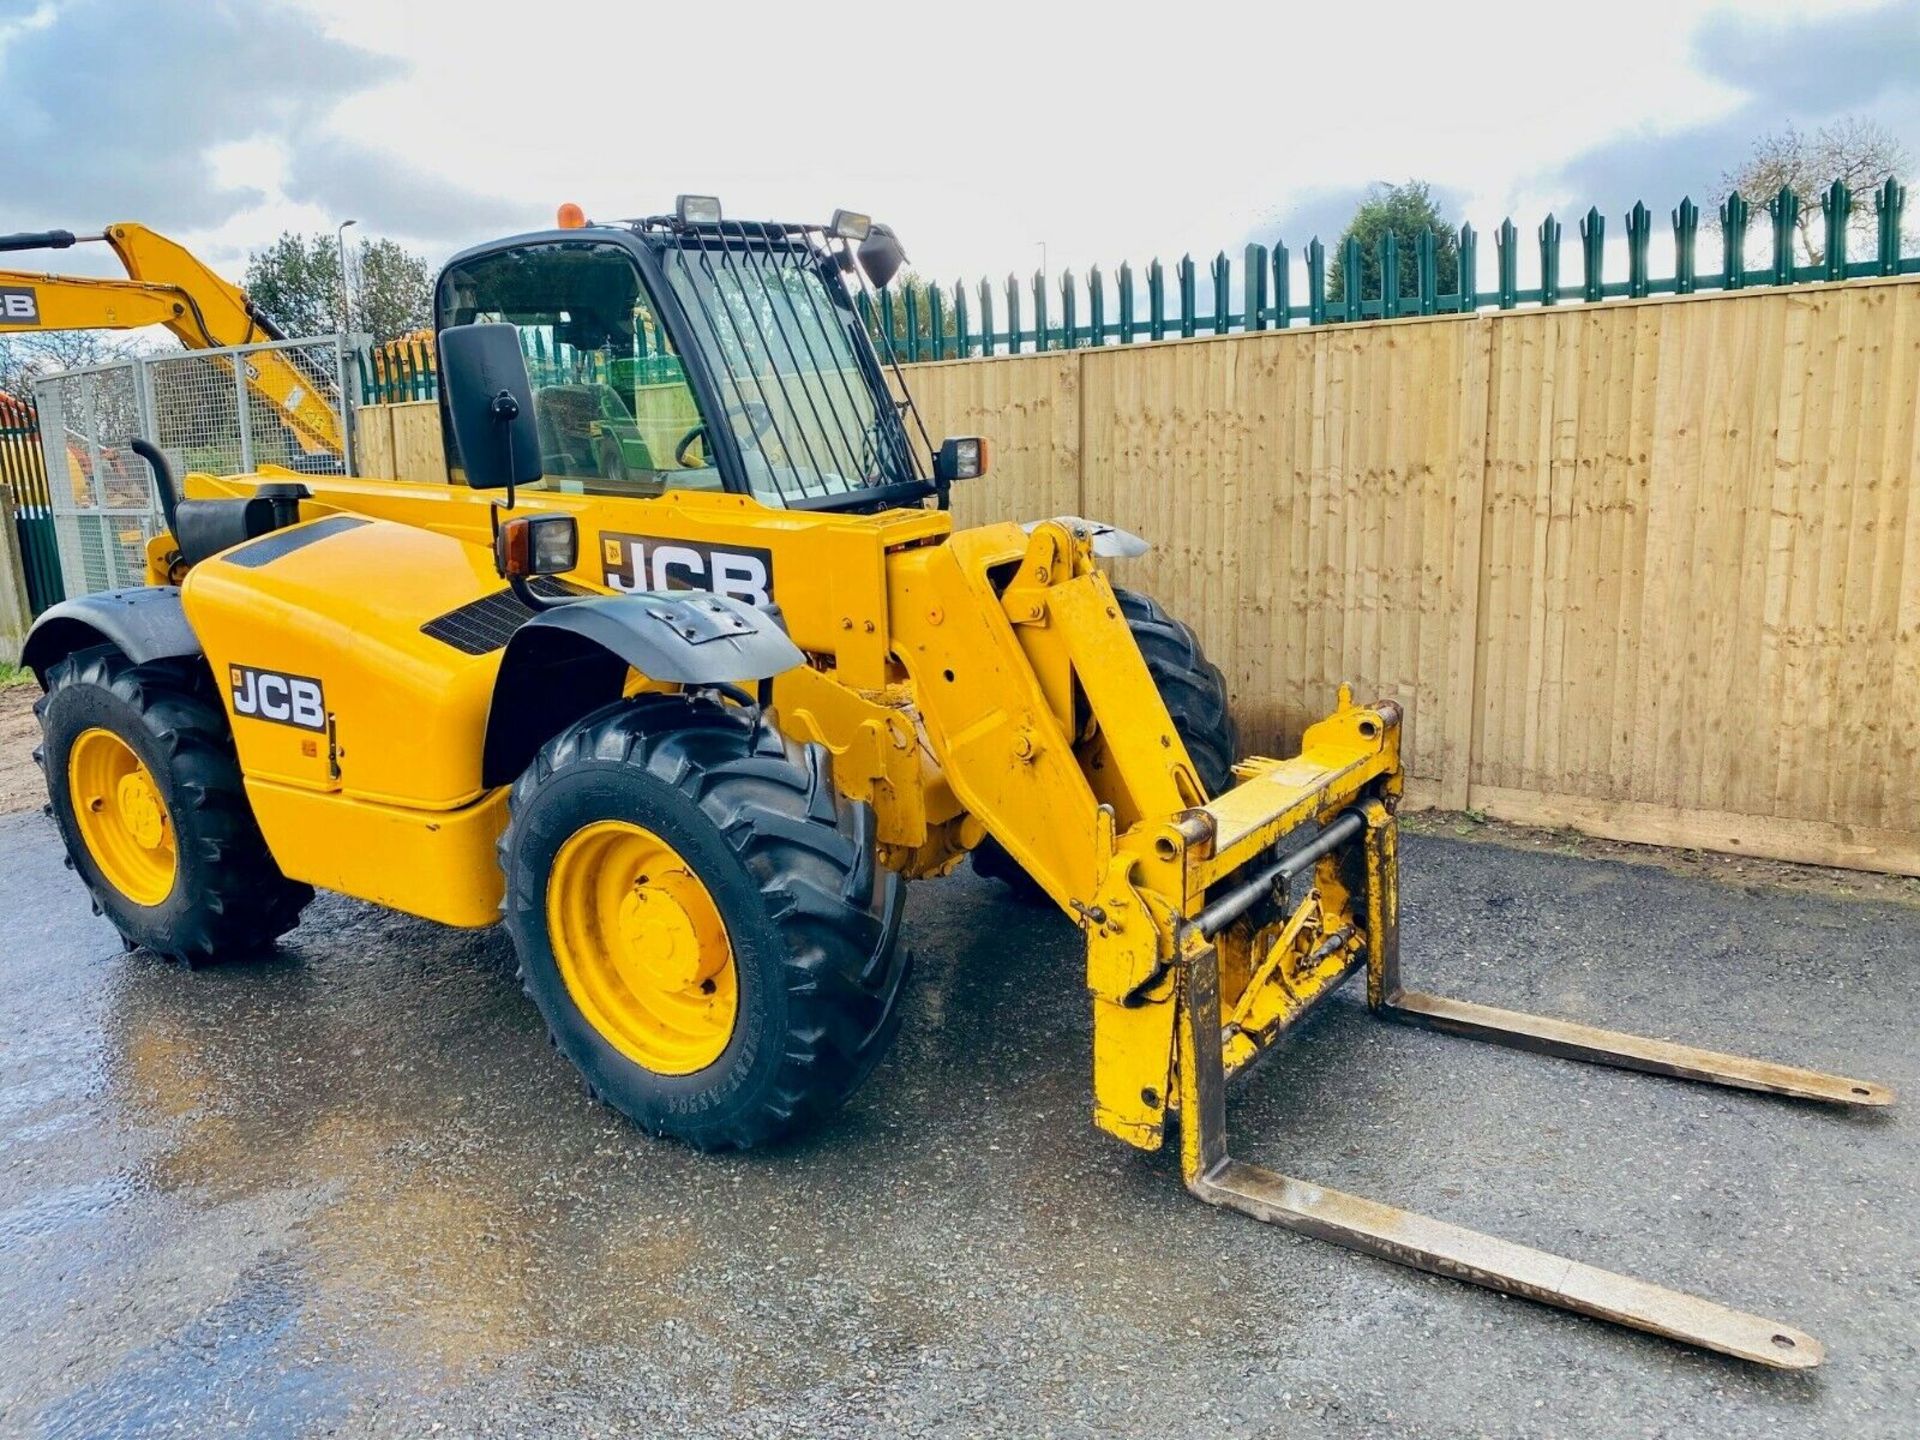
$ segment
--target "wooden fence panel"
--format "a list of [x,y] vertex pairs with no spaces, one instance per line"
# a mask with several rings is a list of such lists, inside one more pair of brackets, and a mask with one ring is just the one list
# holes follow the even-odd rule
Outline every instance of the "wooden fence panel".
[[1473,485],[1459,485],[1458,458],[1471,454],[1485,415],[1485,370],[1470,358],[1484,343],[1485,321],[1328,329],[1083,352],[1084,511],[1152,538],[1155,550],[1120,567],[1117,578],[1158,595],[1196,627],[1229,676],[1247,745],[1269,752],[1293,743],[1343,679],[1405,706],[1412,775],[1438,783],[1451,740],[1463,744],[1470,714],[1450,715],[1452,653],[1471,628],[1459,612],[1477,600],[1445,585],[1463,530],[1476,529]]
[[364,476],[427,483],[445,483],[448,479],[438,401],[410,401],[391,404],[363,405],[356,410],[355,455],[357,473]]
[[910,382],[935,433],[982,433],[994,441],[994,480],[956,498],[960,521],[1076,510],[1145,534],[1157,548],[1117,570],[1194,624],[1228,675],[1250,747],[1288,747],[1342,679],[1406,706],[1408,766],[1416,799],[1621,837],[1920,874],[1920,283],[1866,280],[1842,285],[1323,328],[912,367]]
[[355,468],[358,475],[376,478],[394,478],[392,404],[362,404],[354,413]]
[[426,483],[447,483],[448,475],[440,412],[437,400],[402,403],[391,408],[393,447],[393,475],[402,480]]
[[960,483],[951,492],[956,526],[969,526],[1003,519],[1027,520],[1082,512],[1080,448],[1079,356],[1049,353],[993,361],[922,364],[908,367],[913,395],[927,421],[935,445],[946,435],[986,435],[991,437],[990,472],[979,480]]

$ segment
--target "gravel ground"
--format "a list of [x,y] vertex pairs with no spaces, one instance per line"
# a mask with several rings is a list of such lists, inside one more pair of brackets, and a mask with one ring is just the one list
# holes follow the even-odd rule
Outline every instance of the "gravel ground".
[[44,779],[31,753],[42,737],[32,708],[42,692],[30,676],[0,675],[0,815],[38,809],[46,800]]
[[[587,1101],[514,986],[507,944],[323,897],[274,959],[192,975],[120,947],[62,864],[48,821],[0,818],[0,914],[0,1425],[4,1435],[887,1434],[1912,1437],[1920,1411],[1920,1141],[1907,1114],[1851,1115],[1528,1056],[1377,1023],[1344,995],[1234,1096],[1228,1117],[1245,1158],[1782,1317],[1823,1338],[1829,1363],[1810,1375],[1769,1372],[1354,1255],[1189,1201],[1168,1158],[1135,1156],[1087,1123],[1088,1022],[1074,931],[967,876],[916,888],[909,907],[917,977],[897,1050],[840,1120],[810,1140],[752,1156],[702,1157],[643,1136]],[[1404,851],[1408,978],[1453,993],[1916,1085],[1920,909],[1425,834]]]

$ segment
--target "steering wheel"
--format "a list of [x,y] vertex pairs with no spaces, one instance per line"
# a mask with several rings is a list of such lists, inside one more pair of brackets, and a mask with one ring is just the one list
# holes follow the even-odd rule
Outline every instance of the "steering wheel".
[[[760,439],[773,424],[773,414],[768,406],[758,401],[747,401],[726,408],[729,418],[738,417],[747,419],[754,439]],[[687,453],[695,441],[707,436],[708,426],[703,421],[685,433],[674,447],[674,459],[681,468],[700,468],[688,460]]]

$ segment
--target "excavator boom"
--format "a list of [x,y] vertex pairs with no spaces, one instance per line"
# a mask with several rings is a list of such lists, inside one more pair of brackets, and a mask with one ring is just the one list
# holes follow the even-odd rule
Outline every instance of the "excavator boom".
[[[0,270],[0,334],[164,326],[189,350],[215,349],[283,338],[278,329],[251,304],[243,290],[223,279],[180,244],[141,225],[123,221],[94,236],[78,236],[66,230],[0,236],[0,252],[66,248],[102,240],[115,252],[130,277],[124,280]],[[246,376],[250,388],[273,406],[308,455],[344,453],[340,422],[332,407],[314,392],[313,383],[285,355],[267,351],[248,357]]]

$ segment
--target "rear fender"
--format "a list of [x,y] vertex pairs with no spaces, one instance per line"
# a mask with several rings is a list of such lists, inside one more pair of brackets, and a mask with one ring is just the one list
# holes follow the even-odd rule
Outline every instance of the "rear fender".
[[483,759],[483,785],[507,784],[529,764],[542,743],[568,725],[623,694],[628,668],[655,682],[693,686],[759,682],[803,664],[804,655],[784,631],[777,615],[725,596],[703,592],[649,592],[636,594],[597,596],[541,612],[520,627],[509,642],[497,673],[488,719]]
[[34,672],[44,688],[48,669],[75,652],[103,644],[111,644],[137,665],[160,659],[202,656],[202,647],[186,617],[177,586],[146,586],[86,595],[58,602],[35,621],[23,649],[21,664]]

